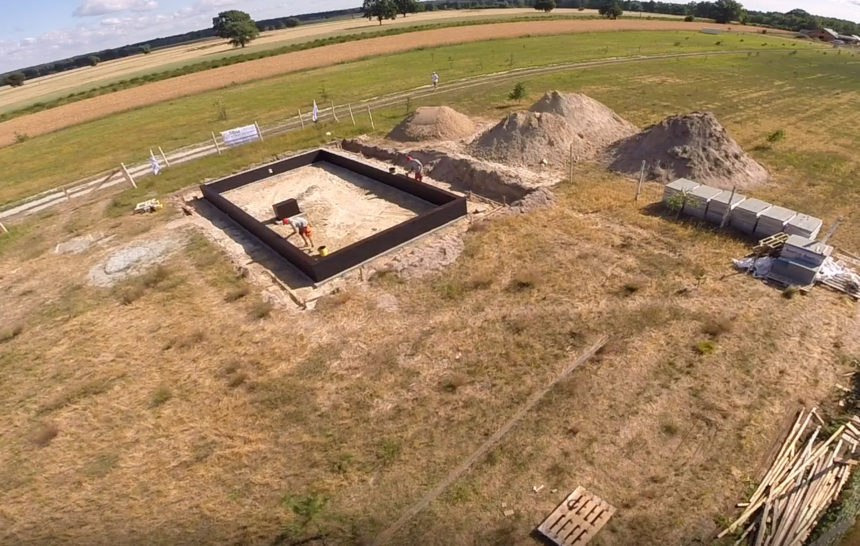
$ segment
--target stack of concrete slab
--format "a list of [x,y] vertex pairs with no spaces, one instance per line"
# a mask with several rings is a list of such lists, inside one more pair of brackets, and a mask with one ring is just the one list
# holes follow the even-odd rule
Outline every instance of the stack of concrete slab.
[[754,234],[759,237],[767,237],[774,234],[783,232],[785,227],[786,223],[796,216],[796,211],[775,205],[773,205],[761,213],[758,222],[755,227]]
[[720,194],[722,190],[705,185],[701,185],[696,188],[688,192],[686,202],[683,209],[683,213],[704,220],[708,209],[709,203],[714,197]]
[[808,286],[812,284],[818,271],[826,258],[832,254],[833,248],[823,243],[818,242],[813,239],[790,234],[778,258],[774,262],[768,278],[786,285]]
[[726,190],[724,190],[712,198],[709,203],[706,215],[706,220],[717,223],[721,223],[723,218],[727,211],[731,211],[746,199],[746,196]]
[[753,198],[745,200],[734,208],[731,219],[731,225],[742,232],[752,234],[755,230],[761,214],[772,207],[772,204]]
[[669,203],[673,197],[679,194],[689,193],[700,186],[700,184],[696,182],[684,178],[680,178],[668,184],[664,188],[664,196],[663,198],[664,202]]
[[796,235],[810,239],[815,239],[819,233],[822,226],[822,220],[799,212],[797,215],[786,223],[784,230],[786,233]]

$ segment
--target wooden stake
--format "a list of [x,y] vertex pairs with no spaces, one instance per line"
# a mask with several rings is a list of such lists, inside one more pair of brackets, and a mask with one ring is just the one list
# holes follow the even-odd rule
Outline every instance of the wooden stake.
[[351,119],[354,127],[356,126],[355,117],[354,119],[353,113],[351,108],[351,104],[348,104],[348,108]]
[[260,128],[256,121],[255,120],[254,124],[256,128],[258,135],[259,138],[261,142],[264,140],[261,129]]
[[721,220],[720,229],[723,229],[729,218],[732,208],[732,203],[734,195],[736,190],[736,186],[733,186],[727,208]]
[[367,109],[367,111],[370,119],[371,125],[373,130],[375,130],[375,125],[373,121],[371,110],[368,104]]
[[299,108],[298,110],[298,114],[302,129],[306,128],[305,127],[302,114]]
[[218,155],[221,155],[221,150],[217,142],[217,140],[214,134],[214,132],[211,132],[213,142],[217,151]]
[[6,234],[8,234],[8,230],[2,222],[0,222],[0,229]]
[[571,143],[569,149],[569,182],[573,182],[573,143]]
[[330,101],[331,105],[331,112],[335,122],[337,122],[339,121],[336,115],[335,108],[333,102],[333,100]]
[[170,164],[168,159],[162,148],[159,146],[158,148],[161,155],[165,163],[166,167],[170,167]]
[[63,189],[65,197],[66,197],[67,201],[70,201],[70,196],[67,188],[64,187]]
[[638,201],[641,191],[641,187],[644,181],[646,162],[647,161],[643,160],[641,165],[640,174],[636,187],[635,196],[634,201]]
[[130,184],[135,188],[137,188],[136,182],[125,166],[124,163],[121,163],[121,168],[123,175]]

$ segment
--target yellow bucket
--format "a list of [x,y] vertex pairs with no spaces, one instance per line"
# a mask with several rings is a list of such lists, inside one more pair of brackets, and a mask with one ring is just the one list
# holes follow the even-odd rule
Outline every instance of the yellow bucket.
[[324,256],[323,257],[328,255],[328,251],[326,246],[321,246],[319,247],[318,248],[318,252],[320,256]]

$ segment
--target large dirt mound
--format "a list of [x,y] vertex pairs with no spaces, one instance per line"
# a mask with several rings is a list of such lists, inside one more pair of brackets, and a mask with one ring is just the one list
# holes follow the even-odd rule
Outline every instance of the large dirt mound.
[[537,165],[543,160],[557,166],[565,164],[571,152],[575,161],[592,158],[602,151],[609,144],[636,132],[636,127],[624,120],[604,105],[584,95],[576,94],[564,94],[554,91],[546,94],[526,112],[515,112],[481,135],[471,146],[471,152],[477,157],[515,165]]
[[604,104],[586,95],[576,93],[564,94],[554,91],[547,93],[529,109],[533,112],[541,112],[557,114],[565,118],[573,132],[580,139],[578,143],[583,155],[594,155],[607,145],[638,132],[638,127],[625,120]]
[[454,140],[470,136],[477,130],[470,118],[446,106],[439,107],[420,107],[414,112],[410,114],[388,134],[388,139],[400,141],[447,140]]
[[613,144],[607,151],[610,169],[629,174],[638,174],[644,159],[648,175],[653,178],[666,177],[683,177],[725,188],[736,185],[740,188],[748,188],[765,182],[769,176],[767,170],[746,154],[710,112],[694,112],[689,114],[672,116],[638,134]]

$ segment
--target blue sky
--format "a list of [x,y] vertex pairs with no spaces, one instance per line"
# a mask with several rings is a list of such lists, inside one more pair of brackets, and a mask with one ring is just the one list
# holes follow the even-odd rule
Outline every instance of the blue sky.
[[[312,2],[292,0],[26,0],[3,3],[4,16],[0,22],[0,73],[37,64],[98,50],[209,27],[212,19],[220,11],[228,9],[240,9],[249,13],[253,19],[263,19],[312,11],[322,11],[360,6],[361,0],[316,0]],[[798,7],[814,14],[839,17],[860,22],[860,0],[741,0],[746,8],[767,11],[787,11]]]

